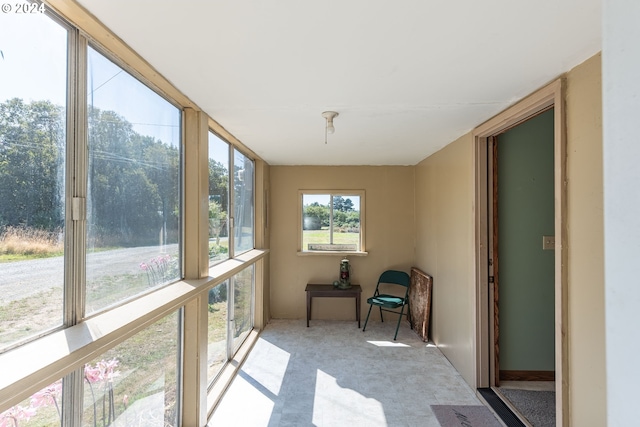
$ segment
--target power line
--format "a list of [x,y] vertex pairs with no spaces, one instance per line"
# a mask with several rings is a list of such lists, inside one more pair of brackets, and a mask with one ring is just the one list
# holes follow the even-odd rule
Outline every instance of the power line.
[[92,94],[96,91],[102,87],[114,78],[124,71],[125,70],[120,70],[115,74],[100,85],[92,90],[91,93]]

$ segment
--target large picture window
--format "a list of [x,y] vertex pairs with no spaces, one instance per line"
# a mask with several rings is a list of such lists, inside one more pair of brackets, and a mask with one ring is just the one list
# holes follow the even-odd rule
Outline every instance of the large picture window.
[[[197,209],[185,209],[201,235],[188,242],[189,259],[183,258],[185,228],[184,205],[192,202],[191,194],[183,198],[184,183],[197,176],[200,191],[203,169],[183,170],[185,153],[199,165],[203,133],[193,131],[205,113],[183,114],[192,102],[77,5],[64,3],[70,10],[56,11],[55,4],[34,2],[33,14],[0,13],[0,81],[0,128],[0,357],[0,426],[113,425],[178,425],[194,423],[183,419],[203,416],[200,398],[182,400],[186,396],[201,395],[200,375],[181,360],[208,360],[207,375],[211,384],[253,330],[256,263],[267,251],[255,251],[255,160],[211,131],[209,138],[209,263],[214,273],[206,279],[206,264],[200,263],[206,247],[202,244],[206,194],[198,195]],[[204,305],[190,303],[208,295],[208,349],[201,345]],[[183,281],[183,270],[193,271],[197,265],[200,279]],[[183,143],[183,127],[190,142]]]
[[302,252],[349,252],[356,253],[364,251],[364,235],[363,228],[364,206],[364,191],[330,192],[300,191],[300,198],[301,209],[300,242]]
[[3,16],[0,31],[2,55],[0,70],[0,210],[0,262],[2,273],[0,277],[0,352],[12,345],[63,324],[63,295],[64,273],[66,139],[67,47],[69,30],[43,14],[37,13],[32,15]]
[[234,149],[234,222],[234,256],[254,248],[254,162],[238,150]]
[[[254,249],[254,161],[210,131],[209,136],[209,253],[210,265],[216,264],[231,257]],[[208,291],[208,370],[207,375],[210,386],[218,374],[246,338],[253,327],[254,275],[254,266],[250,266]]]
[[83,369],[84,392],[82,422],[82,426],[173,426],[178,425],[179,403],[177,366],[179,355],[178,347],[179,313],[176,312],[160,320],[89,363]]
[[210,131],[208,140],[209,162],[209,203],[208,210],[209,232],[209,259],[212,264],[229,258],[229,152],[229,144]]
[[229,317],[228,297],[229,279],[209,290],[208,295],[208,336],[207,373],[208,383],[211,384],[226,362],[228,357],[227,344],[228,321]]
[[210,289],[208,293],[208,332],[207,377],[210,386],[225,364],[235,353],[246,339],[254,325],[255,265],[251,265],[227,280]]
[[177,280],[181,277],[179,257],[180,219],[180,110],[161,97],[95,49],[88,48],[88,91],[87,98],[89,154],[87,212],[87,313],[93,312],[155,287]]
[[232,353],[235,353],[253,328],[254,292],[254,284],[255,266],[253,265],[238,273],[232,278],[231,285],[233,292],[233,299],[230,305],[233,311],[233,316],[230,320],[231,335],[233,340],[232,347]]

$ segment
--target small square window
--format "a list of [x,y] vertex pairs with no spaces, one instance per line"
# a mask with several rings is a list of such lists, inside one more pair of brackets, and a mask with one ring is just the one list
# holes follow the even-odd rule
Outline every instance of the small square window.
[[347,190],[345,191],[300,191],[300,252],[317,253],[364,253],[364,190]]

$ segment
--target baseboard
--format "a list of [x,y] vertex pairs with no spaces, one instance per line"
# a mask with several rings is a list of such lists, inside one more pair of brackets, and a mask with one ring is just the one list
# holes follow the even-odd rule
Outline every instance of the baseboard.
[[503,381],[555,381],[555,371],[535,371],[513,370],[500,370],[500,380]]

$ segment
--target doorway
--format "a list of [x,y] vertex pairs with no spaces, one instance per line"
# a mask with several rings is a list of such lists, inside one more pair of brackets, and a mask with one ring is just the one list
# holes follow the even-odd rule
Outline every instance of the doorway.
[[492,189],[489,193],[490,213],[489,254],[490,276],[493,280],[494,314],[492,319],[495,332],[494,371],[496,387],[503,381],[554,381],[555,364],[554,357],[554,252],[555,247],[554,224],[553,167],[553,109],[550,108],[490,139],[488,148],[491,156],[489,171]]
[[555,426],[555,407],[554,384],[555,379],[554,292],[554,207],[553,179],[554,108],[550,108],[489,139],[489,214],[490,218],[489,249],[490,284],[493,288],[493,307],[494,353],[495,392],[523,418],[534,426]]
[[[566,329],[567,322],[566,295],[566,240],[565,220],[566,210],[564,117],[562,99],[563,81],[557,80],[544,88],[506,110],[474,130],[476,169],[475,183],[476,191],[475,231],[476,249],[476,383],[481,392],[497,390],[501,380],[500,371],[512,371],[505,374],[555,376],[556,426],[568,425],[568,410],[566,364],[567,354]],[[509,354],[508,346],[513,343],[513,331],[508,332],[514,321],[507,328],[504,316],[500,325],[500,310],[514,311],[512,304],[500,306],[500,280],[514,281],[505,277],[506,272],[499,270],[514,261],[508,261],[511,250],[506,243],[500,241],[500,234],[514,234],[498,222],[494,224],[494,210],[500,210],[499,206],[493,206],[493,180],[500,180],[500,159],[494,176],[494,147],[500,150],[501,140],[508,131],[522,125],[528,126],[527,120],[546,115],[552,118],[552,191],[552,218],[544,231],[534,230],[537,235],[534,248],[542,258],[552,259],[552,273],[547,272],[544,281],[549,284],[543,296],[537,298],[552,301],[545,309],[543,329],[549,330],[552,323],[551,338],[547,333],[544,339],[553,345],[546,345],[548,351],[543,358],[545,364],[539,364],[524,360],[516,353]],[[531,331],[516,327],[515,335],[522,335],[526,340]],[[528,292],[537,286],[535,281],[516,293]],[[531,259],[530,255],[519,256],[524,260]],[[516,325],[518,312],[516,308]]]

